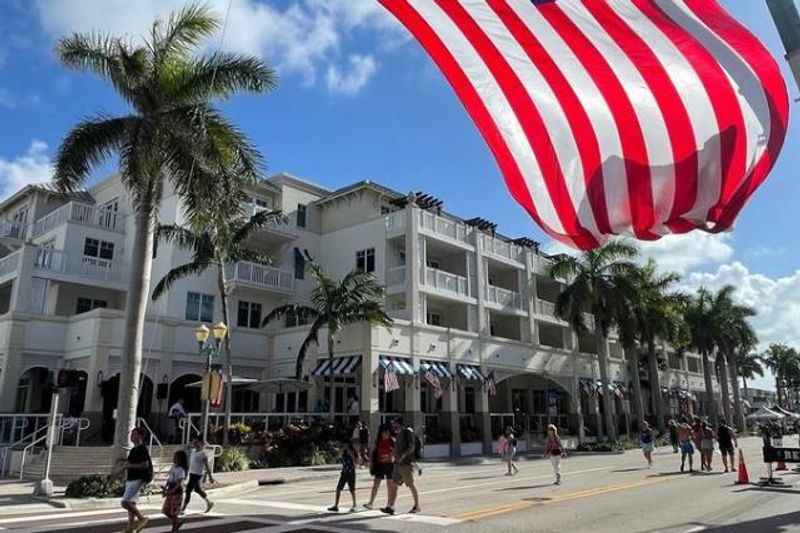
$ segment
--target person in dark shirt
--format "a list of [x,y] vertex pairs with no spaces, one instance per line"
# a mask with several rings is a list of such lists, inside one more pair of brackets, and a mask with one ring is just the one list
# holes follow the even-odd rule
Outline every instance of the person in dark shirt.
[[355,448],[352,443],[348,443],[343,451],[341,460],[342,468],[335,494],[335,504],[327,510],[334,512],[338,512],[338,507],[342,490],[347,485],[352,498],[352,503],[351,512],[357,512],[356,493],[356,476],[355,467],[357,454]]
[[722,419],[718,428],[717,437],[720,453],[721,453],[724,467],[726,473],[729,471],[728,466],[728,457],[730,460],[730,471],[736,471],[734,456],[734,447],[738,445],[734,429],[727,425],[726,420]]
[[398,435],[395,447],[395,459],[392,477],[393,483],[389,484],[389,490],[388,505],[380,511],[392,515],[395,513],[394,506],[397,497],[398,487],[405,484],[409,489],[412,495],[413,501],[413,506],[409,513],[420,513],[420,507],[418,493],[414,483],[414,468],[413,464],[415,460],[416,444],[414,431],[412,427],[408,426],[401,429]]
[[137,506],[138,494],[141,488],[152,480],[152,463],[147,448],[143,445],[144,437],[141,428],[134,428],[130,437],[134,446],[129,452],[127,460],[124,465],[127,474],[124,493],[120,504],[128,513],[128,532],[138,532],[145,528],[149,520],[139,510]]

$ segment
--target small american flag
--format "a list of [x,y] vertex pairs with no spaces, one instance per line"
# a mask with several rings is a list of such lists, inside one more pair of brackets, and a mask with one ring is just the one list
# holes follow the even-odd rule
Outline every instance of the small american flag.
[[497,392],[495,380],[495,375],[494,371],[491,371],[487,378],[488,395],[495,396]]
[[425,372],[423,376],[425,380],[429,383],[433,390],[434,397],[438,399],[442,396],[443,392],[440,382],[437,376],[429,369]]
[[397,375],[394,371],[390,365],[386,370],[384,374],[384,388],[386,393],[392,392],[400,389],[399,381],[398,380]]

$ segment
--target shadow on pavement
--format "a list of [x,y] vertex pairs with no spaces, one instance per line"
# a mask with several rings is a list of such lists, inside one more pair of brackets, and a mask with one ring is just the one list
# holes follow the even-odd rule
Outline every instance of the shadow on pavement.
[[648,469],[645,467],[631,467],[633,468],[629,468],[613,470],[612,469],[611,473],[624,473],[640,471]]
[[495,492],[513,491],[528,490],[542,488],[552,487],[554,486],[552,482],[546,483],[535,485],[521,486],[500,488],[495,490]]
[[688,475],[688,472],[685,472],[676,471],[672,472],[665,472],[653,474],[650,474],[645,477],[652,478],[668,477],[675,476],[684,476]]
[[715,526],[708,526],[708,528],[703,530],[703,533],[785,533],[790,526],[795,526],[800,525],[800,512],[793,512],[771,517],[744,521],[734,524]]

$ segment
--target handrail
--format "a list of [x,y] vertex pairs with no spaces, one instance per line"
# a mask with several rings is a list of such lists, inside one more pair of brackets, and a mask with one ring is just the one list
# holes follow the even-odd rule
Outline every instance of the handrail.
[[[32,433],[34,440],[23,449],[20,465],[19,479],[23,480],[25,461],[27,452],[37,444],[48,437],[50,424],[44,426],[39,428]],[[61,415],[57,415],[55,424],[57,429],[63,429]],[[43,430],[46,430],[44,434],[36,439],[35,434]],[[56,441],[60,440],[62,436],[60,434],[56,437]]]
[[[191,432],[192,428],[199,436],[200,432],[198,427],[194,425],[191,421],[191,414],[186,417],[179,420],[179,427],[182,431],[182,441],[184,445],[188,446],[189,442],[191,439]],[[188,429],[187,426],[187,421],[188,423]]]
[[159,448],[159,452],[163,449],[163,445],[150,427],[147,423],[145,419],[138,417],[137,420],[137,425],[144,428],[148,431],[150,435],[148,447],[148,452],[151,457],[152,455],[152,451],[153,443],[155,442]]
[[80,444],[80,434],[91,426],[91,421],[87,418],[82,417],[73,419],[67,418],[62,418],[62,428],[59,441],[59,445],[63,445],[64,436],[65,430],[70,429],[66,427],[66,423],[71,420],[76,420],[78,425],[76,433],[76,438],[74,446],[79,448]]

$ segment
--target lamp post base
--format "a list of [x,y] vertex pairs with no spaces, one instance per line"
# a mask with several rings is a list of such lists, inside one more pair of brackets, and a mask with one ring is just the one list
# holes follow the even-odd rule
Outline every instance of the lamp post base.
[[36,496],[52,497],[54,493],[54,488],[53,483],[50,479],[46,478],[39,481],[34,485],[34,490],[33,495]]

